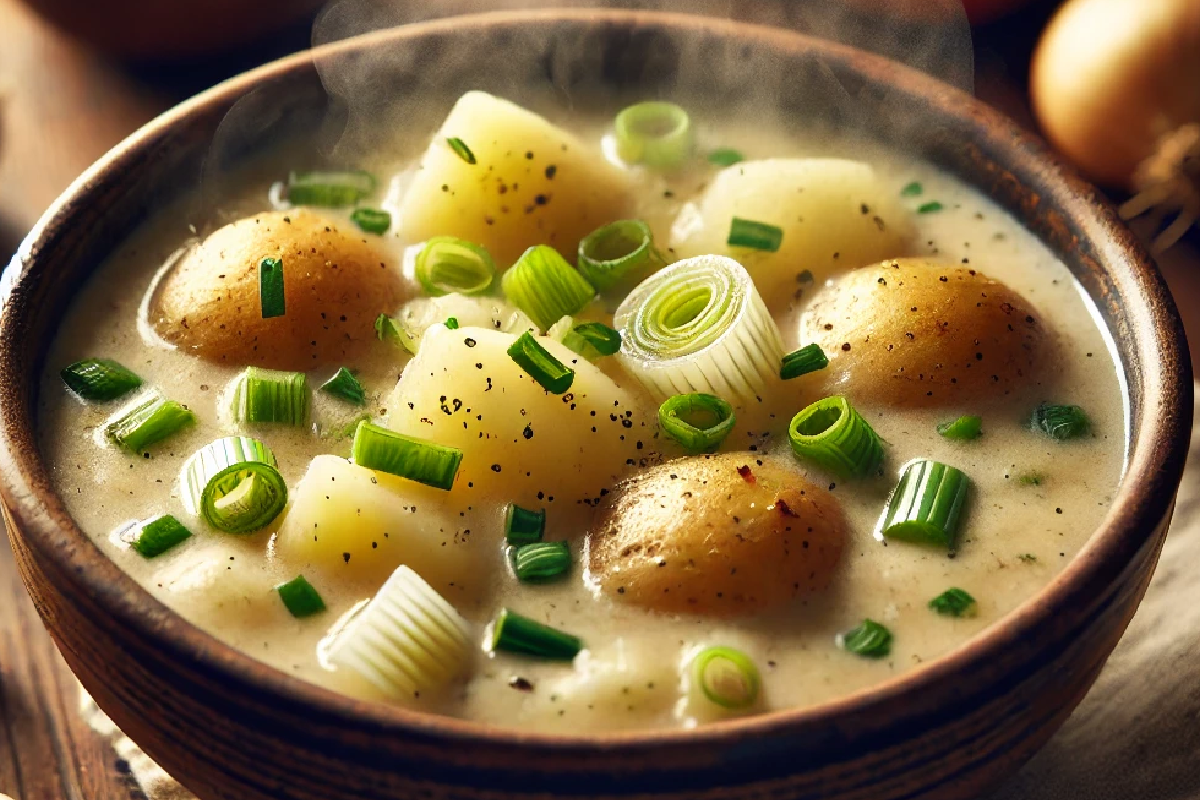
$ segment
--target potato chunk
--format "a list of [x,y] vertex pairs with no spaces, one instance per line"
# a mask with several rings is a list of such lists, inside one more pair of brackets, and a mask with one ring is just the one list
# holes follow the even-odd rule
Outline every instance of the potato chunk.
[[[540,243],[553,246],[573,263],[579,241],[598,226],[624,217],[630,194],[625,176],[605,161],[597,148],[586,146],[572,135],[538,115],[512,103],[480,91],[470,91],[459,99],[429,146],[399,209],[398,228],[402,236],[417,242],[435,235],[452,235],[487,246],[501,270],[509,267],[526,248]],[[446,143],[452,136],[463,140],[476,161],[470,165]]]
[[[346,363],[374,338],[373,321],[379,313],[394,311],[401,298],[400,274],[392,259],[364,236],[303,208],[284,212],[270,212],[239,220],[212,233],[171,271],[160,288],[152,318],[161,337],[181,348],[214,362],[295,370]],[[286,313],[264,320],[260,301],[259,266],[264,257],[282,258]]]
[[587,561],[591,575],[605,595],[661,612],[689,612],[726,616],[749,614],[779,605],[804,593],[823,590],[829,585],[843,548],[847,525],[837,501],[825,490],[791,470],[769,462],[759,466],[753,453],[729,453],[686,458],[657,465],[621,483],[601,507],[599,519],[588,535]]
[[832,362],[822,374],[828,390],[842,392],[859,401],[892,405],[947,406],[996,400],[1038,382],[1050,343],[1041,316],[1028,301],[1002,283],[974,269],[917,259],[898,259],[854,271],[816,299],[803,323],[802,340],[819,342]]

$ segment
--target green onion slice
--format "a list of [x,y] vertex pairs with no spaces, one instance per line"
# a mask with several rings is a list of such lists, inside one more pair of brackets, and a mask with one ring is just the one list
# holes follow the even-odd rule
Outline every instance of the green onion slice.
[[405,435],[368,422],[361,422],[356,430],[352,446],[352,460],[357,464],[366,468],[392,474],[446,491],[451,488],[463,457],[461,450]]
[[726,167],[731,166],[745,160],[744,156],[740,151],[730,148],[719,148],[712,151],[708,154],[707,159],[711,164],[721,167]]
[[562,344],[569,349],[588,360],[592,361],[599,357],[613,355],[620,350],[622,338],[619,332],[603,323],[595,322],[579,324],[567,332],[562,339]]
[[185,427],[195,422],[195,414],[176,401],[167,399],[160,394],[156,393],[136,402],[115,416],[105,425],[105,433],[110,440],[129,451],[139,453],[151,445],[169,437]]
[[553,394],[560,395],[564,393],[571,387],[575,375],[574,370],[565,366],[543,347],[536,340],[530,332],[526,331],[514,341],[507,351],[511,359],[522,368],[538,383],[545,389]]
[[789,426],[789,436],[795,456],[811,461],[832,474],[846,478],[867,476],[876,469],[883,456],[883,448],[879,436],[844,396],[831,396],[810,405],[795,415]]
[[356,405],[361,406],[365,404],[365,389],[358,380],[344,365],[329,379],[319,387],[321,391]]
[[1090,428],[1089,418],[1079,405],[1061,405],[1042,403],[1035,409],[1030,423],[1034,429],[1041,432],[1054,439],[1062,441],[1080,437],[1086,434]]
[[350,216],[351,221],[363,232],[379,235],[385,234],[391,226],[391,214],[385,210],[362,207],[354,210]]
[[665,265],[665,261],[654,246],[653,235],[648,225],[640,220],[620,220],[603,226],[592,232],[580,242],[578,249],[578,271],[599,291],[606,291],[618,284],[641,279]]
[[937,425],[937,432],[947,439],[963,441],[977,439],[982,433],[982,418],[978,416],[964,415],[955,420]]
[[764,222],[733,217],[727,239],[727,245],[731,247],[742,247],[767,252],[777,252],[781,245],[783,237],[783,231],[780,227]]
[[622,343],[619,357],[626,370],[641,382],[659,402],[678,393],[703,392],[716,395],[734,403],[758,403],[777,378],[783,352],[781,336],[750,276],[736,260],[718,255],[704,255],[676,262],[643,281],[621,302],[614,317],[614,327],[621,333]]
[[401,347],[411,354],[415,355],[419,345],[419,340],[409,332],[403,328],[389,315],[381,313],[374,322],[374,327],[377,339]]
[[934,213],[942,211],[944,207],[942,203],[938,201],[932,201],[919,205],[915,212],[918,214],[925,214]]
[[620,158],[627,163],[643,164],[656,169],[672,169],[680,166],[691,156],[694,136],[688,113],[681,107],[672,103],[660,101],[648,101],[629,106],[617,114],[614,125],[617,151]]
[[838,635],[837,642],[840,647],[848,652],[867,658],[878,659],[887,657],[891,653],[892,633],[887,627],[871,619],[864,619],[857,627]]
[[510,503],[506,508],[504,527],[506,540],[509,545],[518,546],[541,541],[544,534],[546,515],[545,508],[537,511],[526,509],[514,503]]
[[181,482],[185,507],[189,513],[200,516],[217,530],[241,535],[263,529],[280,514],[287,502],[287,485],[277,469],[274,454],[265,444],[253,438],[236,436],[219,439],[202,448],[190,457],[181,470]]
[[596,294],[592,285],[563,259],[557,251],[547,245],[537,245],[528,249],[502,277],[502,286],[505,296],[533,320],[543,332],[562,317],[575,314],[586,306]]
[[374,192],[376,185],[375,176],[363,171],[313,171],[311,172],[290,172],[287,183],[287,199],[291,204],[301,206],[336,207],[352,206],[364,197]]
[[566,542],[548,542],[541,541],[522,545],[517,548],[514,555],[514,570],[519,581],[527,583],[536,583],[555,579],[562,576],[569,570],[571,563],[570,549]]
[[724,646],[712,646],[701,650],[689,664],[690,676],[689,689],[697,689],[705,699],[725,709],[734,710],[743,710],[753,707],[758,700],[761,689],[761,678],[757,667],[752,659],[740,650]]
[[813,343],[787,354],[782,359],[780,374],[781,379],[787,380],[824,369],[828,366],[829,361],[819,344]]
[[477,159],[467,144],[461,138],[455,137],[450,137],[446,140],[448,145],[461,160],[470,165],[476,165]]
[[60,371],[60,376],[69,389],[84,400],[94,402],[105,402],[119,398],[140,387],[143,383],[142,379],[130,370],[114,360],[98,358],[88,358],[73,363]]
[[256,367],[249,367],[235,380],[231,400],[232,415],[238,424],[278,423],[301,427],[308,423],[310,410],[310,396],[305,373],[279,371]]
[[971,486],[971,479],[958,469],[933,460],[915,460],[905,465],[901,478],[885,510],[879,530],[885,539],[933,545],[954,549],[959,525]]
[[967,592],[959,588],[952,587],[929,601],[928,607],[940,615],[958,618],[965,617],[975,617],[978,613],[976,600]]
[[690,393],[671,396],[660,405],[658,413],[659,421],[665,433],[677,442],[690,454],[714,453],[736,424],[736,416],[732,407],[728,402],[714,395],[703,393]]
[[415,264],[415,275],[427,294],[434,297],[454,293],[472,296],[486,294],[492,290],[497,272],[494,261],[487,249],[482,246],[451,236],[438,236],[427,240],[416,257]]
[[191,537],[192,533],[172,515],[163,515],[148,522],[143,526],[138,538],[131,543],[131,547],[139,554],[146,558],[154,558],[166,552]]
[[262,259],[259,266],[261,318],[265,319],[283,316],[286,310],[283,265],[282,259],[266,257]]
[[583,643],[578,637],[543,624],[502,607],[491,624],[487,644],[488,650],[510,652],[539,657],[551,660],[570,661],[583,649]]
[[901,190],[900,195],[906,197],[913,197],[921,195],[923,191],[923,185],[919,182],[914,181],[905,185]]
[[455,317],[449,317],[444,321],[444,326],[449,330],[455,330],[459,328],[459,320]]
[[326,611],[326,606],[320,594],[302,574],[293,579],[278,585],[275,588],[283,603],[291,615],[296,618],[305,618]]

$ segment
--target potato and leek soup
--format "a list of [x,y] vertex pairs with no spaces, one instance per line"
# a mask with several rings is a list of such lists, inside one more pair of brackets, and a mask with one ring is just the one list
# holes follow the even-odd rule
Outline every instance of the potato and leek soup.
[[248,181],[219,224],[195,234],[185,213],[165,210],[120,248],[81,291],[50,351],[40,397],[40,442],[61,495],[83,531],[155,597],[212,635],[279,669],[346,694],[498,725],[567,733],[685,726],[817,703],[880,683],[949,652],[1029,598],[1064,568],[1105,514],[1124,467],[1127,416],[1117,365],[1088,300],[1061,261],[989,199],[932,166],[874,146],[704,118],[668,101],[636,102],[608,119],[550,120],[495,95],[465,93],[438,128],[371,161]]

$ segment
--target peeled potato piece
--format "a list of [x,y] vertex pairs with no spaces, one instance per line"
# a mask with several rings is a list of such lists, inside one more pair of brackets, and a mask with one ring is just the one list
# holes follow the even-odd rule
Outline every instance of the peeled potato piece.
[[801,340],[819,342],[832,361],[822,375],[829,390],[847,394],[854,400],[898,406],[949,406],[997,400],[1039,380],[1050,344],[1041,315],[1024,298],[1000,282],[974,269],[918,259],[898,259],[856,270],[816,299],[805,317]]
[[[630,192],[624,175],[605,161],[597,148],[586,146],[571,134],[522,107],[480,91],[470,91],[458,100],[427,150],[398,211],[399,234],[416,242],[437,235],[452,235],[486,246],[503,271],[530,246],[549,244],[573,262],[579,240],[601,225],[624,217]],[[447,144],[449,138],[461,138],[474,156],[475,164],[468,163]]]
[[691,457],[655,466],[619,484],[600,509],[600,516],[588,536],[587,561],[591,576],[606,595],[659,612],[690,612],[723,616],[744,615],[775,607],[800,595],[826,589],[838,563],[846,535],[846,521],[836,500],[825,490],[791,470],[768,463],[759,466],[753,453],[731,453]]
[[[771,159],[738,163],[718,173],[696,206],[685,207],[672,232],[674,253],[683,258],[704,254],[723,254],[737,259],[750,273],[761,295],[773,309],[785,306],[803,286],[820,285],[832,274],[910,252],[915,230],[908,211],[899,204],[894,190],[878,180],[870,166],[860,162],[837,159]],[[778,252],[764,252],[726,244],[734,216],[778,226],[784,231]]]
[[[346,363],[374,339],[373,321],[379,313],[394,311],[401,297],[400,276],[391,259],[365,236],[302,208],[283,212],[270,212],[239,220],[212,233],[168,274],[159,290],[152,319],[160,336],[184,350],[215,362],[296,370]],[[266,256],[283,260],[285,315],[263,319],[260,296],[259,265]]]

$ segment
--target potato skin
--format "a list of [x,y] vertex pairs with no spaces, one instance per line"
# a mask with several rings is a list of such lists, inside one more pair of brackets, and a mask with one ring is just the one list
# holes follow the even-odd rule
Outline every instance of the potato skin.
[[[345,363],[374,339],[373,322],[380,312],[393,312],[401,299],[400,276],[391,259],[365,236],[304,208],[281,212],[270,212],[239,220],[217,230],[183,258],[160,287],[153,318],[159,335],[183,350],[214,362],[295,370]],[[259,292],[259,265],[264,256],[283,259],[286,314],[263,320]]]
[[839,392],[866,403],[896,406],[946,406],[995,402],[1016,391],[1035,385],[1053,344],[1042,318],[1033,305],[1007,286],[975,269],[916,258],[891,260],[853,271],[815,300],[806,317],[802,340],[818,342],[830,358],[830,367],[822,373],[828,393]]
[[661,612],[731,616],[748,614],[775,607],[803,594],[824,590],[831,581],[845,543],[847,524],[839,505],[829,492],[788,469],[768,463],[759,466],[754,453],[730,453],[690,457],[657,465],[619,484],[603,505],[587,539],[587,562],[590,576],[609,597]]

